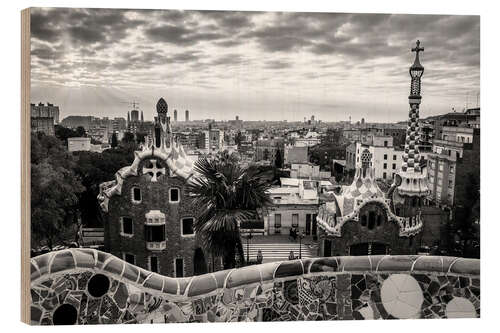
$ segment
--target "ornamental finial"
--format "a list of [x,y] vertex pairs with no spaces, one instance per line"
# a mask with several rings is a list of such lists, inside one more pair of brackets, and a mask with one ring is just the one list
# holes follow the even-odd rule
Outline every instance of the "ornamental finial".
[[412,52],[416,52],[417,56],[420,51],[424,51],[424,47],[420,47],[420,42],[418,39],[416,42],[416,47],[412,48],[411,50]]

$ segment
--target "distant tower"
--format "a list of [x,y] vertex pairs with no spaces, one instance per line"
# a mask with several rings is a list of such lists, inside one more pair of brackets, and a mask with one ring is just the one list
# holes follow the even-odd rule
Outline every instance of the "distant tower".
[[178,110],[174,109],[174,122],[177,122],[177,111]]
[[419,60],[419,53],[425,50],[420,45],[420,41],[417,40],[416,47],[411,50],[416,53],[414,62],[409,71],[411,78],[411,85],[409,99],[409,115],[404,152],[402,157],[403,159],[400,172],[395,176],[395,184],[396,188],[393,194],[393,199],[396,215],[407,217],[416,217],[419,213],[423,198],[428,194],[429,190],[427,182],[427,174],[422,169],[420,165],[421,160],[419,150],[420,137],[419,120],[419,106],[421,102],[421,79],[424,69]]
[[141,122],[144,122],[143,111],[141,111]]
[[157,103],[156,106],[158,116],[155,117],[154,132],[154,138],[153,136],[154,143],[155,148],[161,148],[162,146],[167,147],[170,145],[170,119],[167,115],[168,111],[168,105],[164,99],[160,98]]
[[304,123],[308,122],[307,121],[305,116],[304,119]]
[[238,115],[235,117],[236,121],[240,120],[239,119],[239,116]]
[[365,123],[365,119],[363,118],[361,118],[361,125],[364,125]]
[[315,117],[313,114],[311,117],[311,121],[314,122],[315,121]]
[[139,111],[137,110],[132,110],[130,113],[132,123],[133,122],[138,122],[139,120]]
[[186,110],[185,113],[185,121],[188,122],[189,122],[189,110]]
[[130,126],[130,112],[127,112],[127,126]]

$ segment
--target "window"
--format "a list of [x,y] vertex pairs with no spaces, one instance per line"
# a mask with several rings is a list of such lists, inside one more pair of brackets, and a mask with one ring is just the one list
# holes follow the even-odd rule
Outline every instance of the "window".
[[455,170],[455,167],[452,165],[450,165],[449,169],[449,173],[453,174]]
[[141,192],[140,188],[136,187],[133,187],[132,190],[132,202],[141,202],[142,199]]
[[133,235],[133,225],[132,218],[128,217],[122,217],[121,220],[121,234],[124,235],[130,236]]
[[182,221],[181,226],[182,224],[182,228],[181,232],[183,236],[187,236],[194,235],[194,218],[190,217],[188,218],[183,218]]
[[171,188],[170,191],[169,201],[172,202],[179,202],[180,200],[180,192],[178,188]]
[[183,258],[176,258],[175,261],[175,277],[184,277],[184,263]]
[[126,262],[131,264],[135,265],[135,255],[127,253],[124,253],[123,257]]
[[376,213],[374,211],[370,211],[368,217],[368,229],[370,230],[374,229],[376,221]]
[[384,163],[383,165],[383,169],[387,169],[387,163]]
[[393,160],[396,160],[397,158],[397,156],[395,155],[393,155]]
[[147,225],[145,226],[146,240],[148,242],[162,242],[166,240],[165,233],[165,225]]
[[366,226],[367,224],[367,217],[366,215],[362,215],[361,218],[361,224],[362,226]]
[[451,178],[448,182],[448,185],[451,189],[453,186],[453,181]]
[[292,214],[292,226],[294,227],[298,227],[298,221],[299,215],[297,214]]
[[383,179],[386,179],[387,175],[386,172],[383,172]]
[[388,145],[388,141],[384,141],[384,147],[387,147]]
[[387,156],[388,158],[387,154],[384,154],[384,160],[387,160]]
[[396,169],[396,165],[394,162],[392,165],[392,169],[395,170]]
[[281,228],[281,214],[275,214],[275,222],[274,224],[275,228]]
[[159,273],[159,266],[158,257],[154,256],[150,256],[149,259],[149,270],[152,272]]

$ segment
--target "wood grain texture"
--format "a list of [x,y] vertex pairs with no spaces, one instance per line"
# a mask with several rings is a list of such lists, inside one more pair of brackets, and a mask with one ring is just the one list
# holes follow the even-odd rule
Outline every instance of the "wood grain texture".
[[30,55],[31,51],[30,44],[30,8],[21,11],[21,304],[21,321],[27,324],[30,324],[30,249],[31,245],[30,238],[30,190],[31,186],[30,177],[30,134],[31,130],[30,117],[30,80],[31,76],[30,67]]

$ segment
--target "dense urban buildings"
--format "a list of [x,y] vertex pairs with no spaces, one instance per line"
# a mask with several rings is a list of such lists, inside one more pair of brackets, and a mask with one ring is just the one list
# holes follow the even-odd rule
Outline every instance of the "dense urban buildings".
[[31,127],[31,132],[42,132],[48,135],[54,135],[54,125],[59,123],[59,107],[49,103],[46,105],[42,103],[37,104],[31,103],[30,105]]

